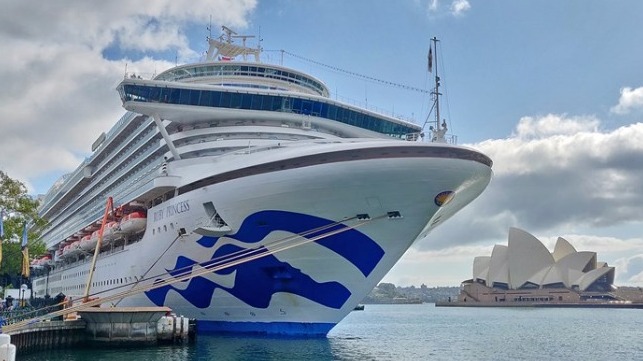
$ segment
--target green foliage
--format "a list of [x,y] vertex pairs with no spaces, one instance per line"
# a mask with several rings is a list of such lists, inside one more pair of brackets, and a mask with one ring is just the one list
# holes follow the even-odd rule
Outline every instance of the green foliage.
[[390,283],[386,283],[382,282],[377,287],[380,293],[388,297],[394,298],[393,297],[397,296],[396,287],[394,284]]
[[27,194],[27,190],[24,184],[17,180],[12,179],[4,172],[0,170],[0,209],[4,211],[3,226],[4,224],[4,237],[2,240],[2,261],[0,264],[0,273],[6,273],[13,275],[20,273],[22,259],[21,246],[23,229],[25,222],[30,223],[31,227],[28,231],[28,240],[29,254],[31,259],[43,255],[46,251],[46,247],[42,241],[38,240],[40,234],[40,230],[48,223],[37,215],[38,201],[33,199]]

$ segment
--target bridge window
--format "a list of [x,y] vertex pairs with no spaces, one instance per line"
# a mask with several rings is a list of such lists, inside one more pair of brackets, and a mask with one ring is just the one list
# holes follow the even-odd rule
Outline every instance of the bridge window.
[[174,104],[257,110],[293,112],[299,114],[312,115],[327,119],[336,121],[396,137],[403,137],[407,134],[418,132],[418,129],[389,121],[384,118],[371,115],[348,108],[313,100],[281,96],[217,91],[166,88],[126,84],[121,91],[123,101],[131,100],[145,102],[155,102],[159,101]]

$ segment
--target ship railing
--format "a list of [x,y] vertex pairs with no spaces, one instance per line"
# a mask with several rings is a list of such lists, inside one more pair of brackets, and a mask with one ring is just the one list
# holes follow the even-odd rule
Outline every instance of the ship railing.
[[[445,135],[444,136],[444,140],[441,142],[444,143],[454,145],[458,144],[457,143],[457,135],[447,134]],[[429,140],[429,141],[436,142],[438,141],[430,139]]]
[[134,79],[153,80],[156,75],[156,73],[142,72],[138,72],[130,71],[124,73],[124,79]]
[[[113,160],[115,163],[114,169],[124,162],[128,162],[127,157],[126,153],[133,154],[139,153],[135,157],[130,159],[129,162],[134,162],[147,157],[156,150],[153,145],[148,144],[151,139],[158,134],[158,130],[154,131],[149,131],[145,135],[145,128],[130,134],[120,147],[114,150],[114,153],[119,155],[116,157],[108,160],[106,159],[102,164]],[[124,151],[128,145],[132,143],[131,140],[140,136],[144,137],[137,141],[139,145],[138,147],[127,152]],[[102,171],[94,175],[95,181],[98,187],[109,173],[106,174]],[[119,173],[110,175],[112,179],[120,177],[128,171],[128,169],[122,169]],[[97,187],[95,191],[88,196],[91,197],[104,190]],[[146,149],[141,147],[146,146]]]
[[99,150],[105,146],[111,140],[113,136],[121,130],[131,120],[136,117],[135,113],[126,112],[106,134],[105,139],[102,144],[92,155],[87,161],[90,162],[99,154]]
[[[69,204],[78,204],[79,200],[83,197],[87,198],[97,194],[96,190],[91,193],[87,193],[88,190],[77,195],[75,199]],[[120,154],[120,156],[111,160],[117,161],[124,158],[123,154],[128,153],[136,154],[136,150],[132,150],[129,152],[123,152],[125,145],[115,150],[115,153]],[[100,176],[103,172],[101,171],[93,175],[94,180],[96,185],[91,188],[96,189],[100,186],[100,180],[104,178],[104,175]],[[142,145],[141,146],[149,141],[156,133],[152,132],[148,134],[142,139],[138,142]],[[138,136],[141,134],[142,130],[140,131],[134,132],[128,136],[128,140]],[[114,179],[123,174],[125,172],[122,171],[116,175],[112,175],[111,178]],[[133,160],[142,158],[139,153]],[[127,140],[125,143],[129,143]]]
[[336,94],[334,99],[343,103],[351,105],[372,111],[376,113],[407,122],[413,124],[417,124],[414,118],[402,114],[396,113],[393,111],[371,105],[368,105],[368,103],[357,100]]
[[[328,96],[328,91],[322,83],[305,75],[295,71],[290,71],[283,69],[279,69],[267,68],[255,63],[242,64],[212,63],[198,64],[193,66],[175,69],[169,71],[161,75],[155,80],[170,81],[178,81],[191,78],[228,77],[252,77],[258,79],[268,79],[268,81],[275,80],[290,83],[312,91],[316,94],[324,96]],[[144,79],[140,75],[134,74],[129,74],[129,78],[140,79]]]
[[[54,200],[61,197],[83,178],[83,174],[85,166],[95,159],[99,152],[95,151],[91,156],[86,158],[67,179],[61,188],[56,192],[47,195],[43,202],[43,206],[42,211],[48,211],[53,205]],[[105,141],[102,144],[107,144],[111,139],[113,135],[122,129],[129,120],[131,120],[133,113],[126,112],[106,135]]]

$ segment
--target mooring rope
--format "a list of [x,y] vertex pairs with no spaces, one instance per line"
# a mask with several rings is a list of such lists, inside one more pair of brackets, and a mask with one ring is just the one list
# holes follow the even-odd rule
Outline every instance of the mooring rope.
[[[352,217],[336,222],[315,228],[277,240],[268,244],[262,245],[252,248],[243,249],[221,256],[213,258],[210,260],[195,264],[201,266],[206,263],[209,265],[214,261],[217,263],[227,262],[245,255],[249,255],[268,246],[273,247],[292,240],[312,234],[317,233],[336,226],[344,222],[351,221],[358,217]],[[148,277],[146,278],[147,274],[167,252],[182,235],[178,235],[174,240],[140,278],[138,278],[135,282],[122,285],[92,294],[91,297],[94,297],[100,294],[132,285],[132,289],[141,282],[165,276],[171,273],[170,272],[166,272]],[[182,275],[185,271],[189,271],[196,265],[194,264],[170,271],[175,274]],[[117,301],[114,307],[118,305],[123,299]]]

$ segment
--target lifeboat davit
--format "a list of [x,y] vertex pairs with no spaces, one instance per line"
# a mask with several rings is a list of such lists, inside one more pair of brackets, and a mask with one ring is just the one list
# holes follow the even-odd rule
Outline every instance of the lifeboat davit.
[[124,216],[120,223],[120,232],[127,235],[132,234],[139,233],[145,230],[147,218],[145,212],[133,212]]

